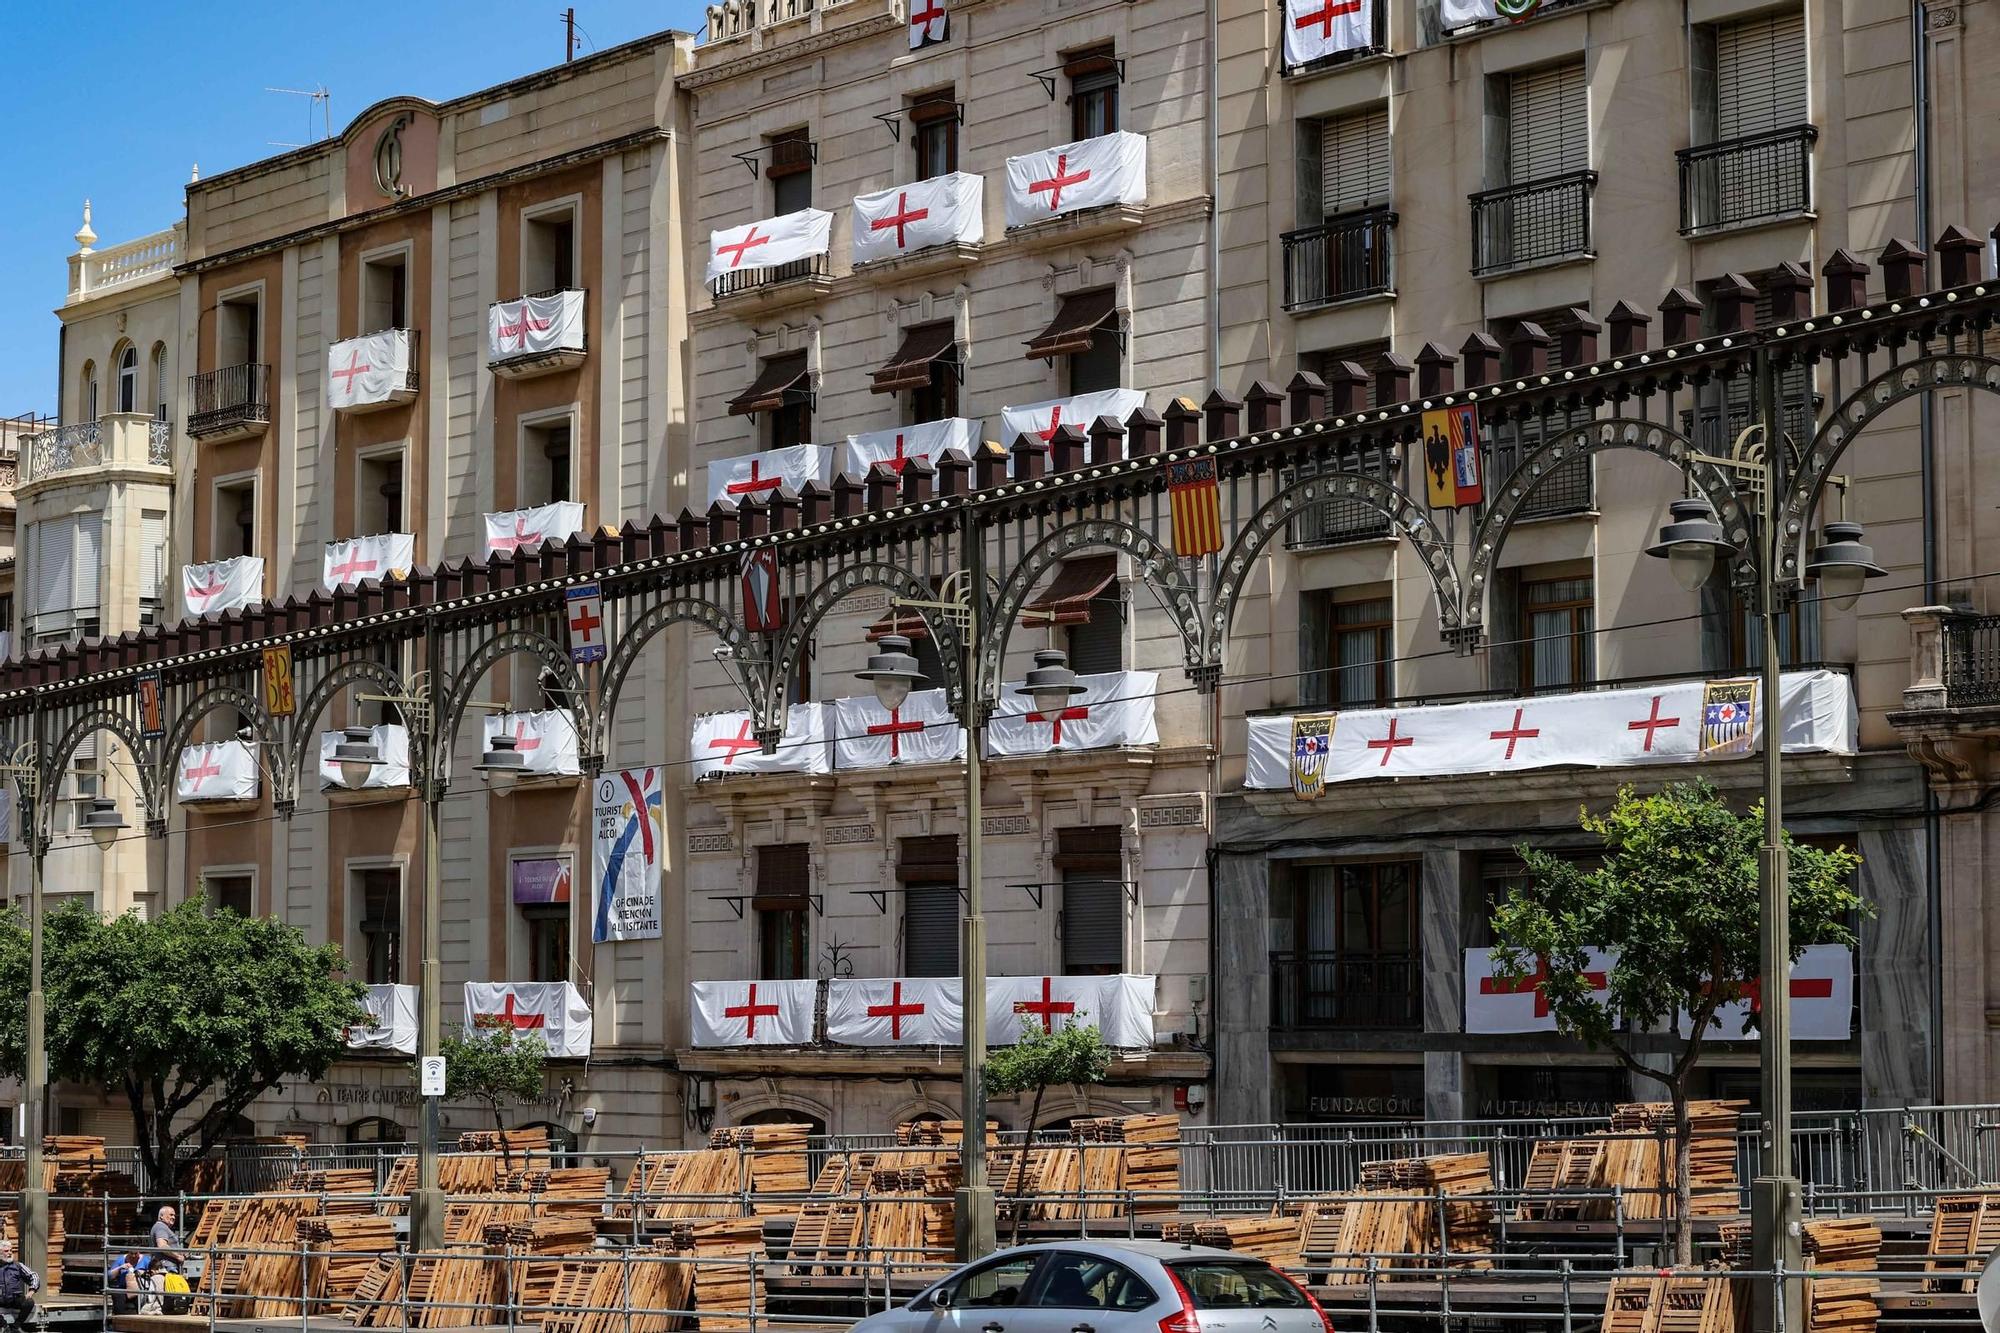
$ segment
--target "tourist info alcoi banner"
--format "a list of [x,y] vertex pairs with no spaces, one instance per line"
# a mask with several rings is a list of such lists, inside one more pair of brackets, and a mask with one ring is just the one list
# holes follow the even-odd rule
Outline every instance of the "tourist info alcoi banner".
[[662,803],[662,771],[657,766],[603,773],[595,781],[593,809],[593,882],[595,886],[592,937],[595,943],[661,938],[662,932],[662,877],[665,836]]

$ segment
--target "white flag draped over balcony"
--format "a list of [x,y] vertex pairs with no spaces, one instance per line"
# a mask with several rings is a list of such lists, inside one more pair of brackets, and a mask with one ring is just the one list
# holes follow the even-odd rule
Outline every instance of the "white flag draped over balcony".
[[388,402],[392,394],[407,389],[410,366],[410,342],[407,330],[389,329],[333,343],[328,350],[328,407],[338,409]]
[[418,1032],[417,989],[414,985],[370,984],[361,1003],[373,1020],[372,1024],[351,1026],[346,1031],[345,1038],[348,1049],[392,1051],[407,1054],[416,1053]]
[[826,733],[826,710],[821,703],[811,702],[788,707],[784,732],[775,755],[764,755],[752,733],[750,714],[745,711],[712,714],[696,718],[692,732],[693,769],[696,780],[728,774],[786,772],[821,774],[831,772],[831,756]]
[[983,240],[983,179],[975,174],[955,172],[921,181],[855,197],[852,260],[857,264],[895,257],[932,246],[957,242],[978,243]]
[[1090,426],[1099,416],[1112,416],[1123,424],[1131,413],[1146,404],[1144,394],[1136,390],[1117,388],[1019,406],[1005,406],[1002,410],[1002,446],[1011,450],[1017,438],[1024,435],[1048,442],[1059,425],[1070,425],[1087,434]]
[[1441,30],[1448,31],[1474,23],[1496,20],[1499,16],[1496,0],[1439,0],[1439,22]]
[[564,501],[536,507],[484,514],[487,554],[511,553],[520,548],[537,551],[548,541],[562,542],[582,529],[584,522],[584,505],[580,502]]
[[259,790],[259,766],[252,746],[239,740],[189,746],[181,751],[175,774],[175,797],[182,802],[243,800],[256,797]]
[[[1322,769],[1326,784],[1371,778],[1473,774],[1564,765],[1596,767],[1695,762],[1702,759],[1706,682],[1697,680],[1637,688],[1536,696],[1522,700],[1387,710],[1355,710],[1336,714]],[[1857,745],[1855,708],[1849,678],[1833,671],[1785,673],[1780,686],[1785,753],[1852,753]],[[1292,717],[1250,717],[1245,786],[1254,789],[1286,789],[1292,785]]]
[[414,564],[414,536],[406,532],[363,536],[326,544],[323,565],[323,583],[330,590],[371,579],[378,580],[406,575]]
[[1121,131],[1006,159],[1006,225],[1013,229],[1079,210],[1114,204],[1144,204],[1146,197],[1147,144],[1144,135]]
[[1302,66],[1335,54],[1367,48],[1373,41],[1375,0],[1284,0],[1284,56],[1287,67]]
[[698,1047],[762,1045],[805,1045],[812,1041],[817,980],[692,982],[691,1024],[693,1044]]
[[[1842,945],[1815,945],[1806,947],[1790,971],[1790,1011],[1793,1039],[1807,1041],[1843,1041],[1852,1035],[1854,963],[1852,950]],[[1761,1008],[1763,987],[1760,981],[1746,998],[1720,1006],[1708,1031],[1709,1039],[1727,1041],[1753,1040],[1757,1036],[1748,1021],[1753,1005]],[[1691,1018],[1683,1013],[1677,1027],[1684,1038],[1691,1035]]]
[[752,496],[768,501],[781,485],[798,492],[808,480],[825,487],[829,480],[834,447],[808,444],[776,449],[714,461],[708,464],[709,504],[720,501],[735,505]]
[[217,614],[261,601],[263,597],[264,559],[259,556],[241,556],[229,560],[199,564],[189,564],[182,567],[183,600],[189,617]]
[[488,309],[488,353],[491,360],[565,350],[584,349],[584,291],[566,290],[549,294],[493,303]]
[[965,731],[947,709],[944,689],[914,690],[892,716],[873,695],[832,700],[835,717],[835,766],[840,769],[880,768],[893,765],[947,762],[961,760],[965,751]]
[[887,462],[899,476],[906,461],[920,457],[935,467],[946,451],[955,449],[970,458],[980,445],[981,419],[953,418],[850,435],[847,439],[842,470],[854,478],[865,478],[874,462]]
[[[1557,1031],[1557,1023],[1541,987],[1542,975],[1531,974],[1511,983],[1495,975],[1492,948],[1471,948],[1464,951],[1464,980],[1465,1032],[1481,1034],[1547,1032]],[[1607,990],[1609,973],[1619,956],[1614,952],[1591,949],[1586,951],[1587,973],[1595,993]]]
[[1157,673],[1138,671],[1081,675],[1076,680],[1085,688],[1058,714],[1042,716],[1028,697],[1015,693],[1022,681],[1004,681],[999,704],[989,719],[986,750],[990,757],[1158,744],[1154,694],[1157,688]]
[[956,977],[888,979],[834,979],[828,982],[827,1041],[850,1046],[938,1046],[959,1044],[962,1031],[961,981]]
[[551,1057],[587,1059],[591,1051],[592,1029],[590,1008],[574,985],[567,982],[510,982],[488,983],[467,982],[464,987],[465,1034],[470,1037],[482,1029],[511,1028],[519,1035],[538,1035],[545,1041]]
[[580,771],[578,732],[570,715],[565,709],[532,712],[487,714],[484,720],[483,734],[485,746],[490,749],[493,738],[503,733],[513,736],[527,772],[539,775],[577,775]]
[[1157,979],[1150,975],[989,977],[987,1007],[988,1041],[994,1045],[1014,1045],[1027,1025],[1039,1026],[1045,1031],[1060,1031],[1064,1026],[1097,1026],[1106,1045],[1120,1049],[1147,1049],[1154,1041],[1153,1010]]
[[[410,760],[408,731],[403,725],[390,723],[377,725],[368,729],[371,737],[383,761],[372,766],[362,786],[368,789],[404,787],[410,785]],[[319,768],[321,790],[346,789],[340,765],[334,758],[334,749],[344,738],[342,730],[329,730],[320,733]]]
[[706,277],[711,284],[728,273],[774,267],[828,251],[832,213],[811,208],[733,228],[711,232]]

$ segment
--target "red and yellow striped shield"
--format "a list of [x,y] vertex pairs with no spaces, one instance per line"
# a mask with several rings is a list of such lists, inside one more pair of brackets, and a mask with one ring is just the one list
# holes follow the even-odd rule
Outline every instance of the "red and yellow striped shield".
[[1218,552],[1223,546],[1216,463],[1213,458],[1203,457],[1168,464],[1167,473],[1174,551],[1181,556],[1200,556]]

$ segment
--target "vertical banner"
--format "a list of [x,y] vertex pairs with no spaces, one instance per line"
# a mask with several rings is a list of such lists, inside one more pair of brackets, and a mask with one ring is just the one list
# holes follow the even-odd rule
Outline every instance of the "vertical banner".
[[602,660],[606,654],[602,603],[599,585],[594,582],[567,588],[565,595],[569,650],[572,661],[579,664]]
[[743,556],[741,568],[744,620],[745,628],[751,632],[772,633],[783,628],[783,610],[780,589],[778,552],[774,545],[754,548]]
[[292,650],[288,645],[265,649],[263,653],[263,676],[266,710],[272,717],[291,716],[295,710],[295,695]]
[[1326,759],[1331,746],[1336,717],[1330,714],[1295,716],[1292,726],[1292,754],[1291,783],[1294,794],[1301,801],[1315,801],[1323,795]]
[[1428,504],[1433,508],[1457,508],[1479,504],[1483,499],[1483,481],[1479,451],[1480,430],[1477,406],[1469,403],[1422,413],[1422,465],[1425,474]]
[[648,767],[604,773],[595,782],[592,838],[595,893],[592,938],[595,943],[660,938],[662,934],[661,888],[664,835],[661,768]]
[[1755,747],[1758,680],[1752,678],[1705,682],[1704,689],[1699,753],[1705,758],[1750,754]]
[[157,739],[165,735],[162,699],[162,677],[158,671],[142,673],[136,680],[137,704],[142,738]]
[[1223,545],[1219,511],[1219,491],[1216,462],[1211,456],[1170,463],[1167,472],[1173,549],[1178,556],[1188,557],[1212,554],[1219,551]]

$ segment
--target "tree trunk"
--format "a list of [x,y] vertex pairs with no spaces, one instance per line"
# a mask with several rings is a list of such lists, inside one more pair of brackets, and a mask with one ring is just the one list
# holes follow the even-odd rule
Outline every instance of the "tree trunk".
[[511,1151],[499,1101],[495,1100],[490,1104],[503,1157],[503,1166],[505,1174],[511,1175]]
[[1685,1072],[1669,1085],[1673,1119],[1675,1210],[1676,1214],[1674,1264],[1677,1268],[1691,1267],[1693,1237],[1691,1171],[1691,1123],[1689,1114]]
[[1028,1182],[1029,1153],[1045,1090],[1045,1085],[1038,1085],[1031,1103],[1031,1109],[1024,1135],[1020,1168],[1018,1173],[1012,1222],[1010,1244],[1019,1244],[1023,1210],[1023,1200]]

